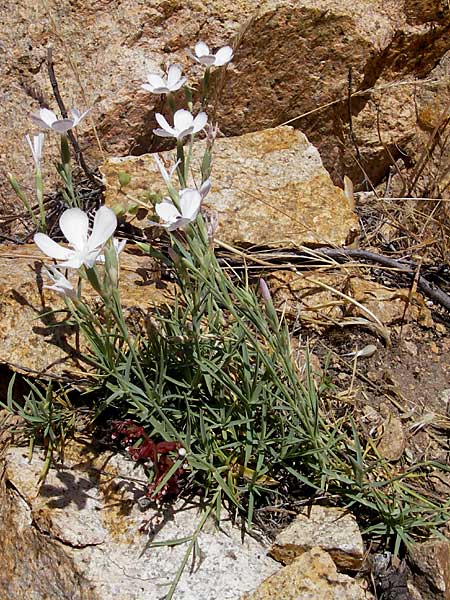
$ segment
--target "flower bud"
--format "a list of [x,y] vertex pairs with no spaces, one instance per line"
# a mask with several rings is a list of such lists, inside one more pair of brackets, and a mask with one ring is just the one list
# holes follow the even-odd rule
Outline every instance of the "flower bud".
[[259,288],[261,295],[265,302],[271,302],[272,300],[271,294],[268,286],[266,282],[263,278],[259,278]]

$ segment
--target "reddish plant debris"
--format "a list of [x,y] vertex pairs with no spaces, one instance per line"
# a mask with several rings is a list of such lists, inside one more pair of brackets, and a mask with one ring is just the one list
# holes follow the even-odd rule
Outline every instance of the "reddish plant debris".
[[[148,485],[146,492],[146,497],[158,501],[169,496],[176,496],[179,491],[179,480],[184,471],[183,464],[178,468],[160,490],[156,494],[155,491],[168,472],[176,462],[169,455],[177,451],[179,457],[185,456],[186,450],[180,442],[168,442],[164,441],[155,443],[146,433],[143,427],[138,425],[130,419],[122,421],[112,421],[113,432],[111,436],[113,440],[118,440],[126,450],[133,460],[137,461],[141,460],[146,462],[149,467],[153,468],[154,472],[154,479],[152,483]],[[137,446],[132,445],[141,439],[141,443]]]

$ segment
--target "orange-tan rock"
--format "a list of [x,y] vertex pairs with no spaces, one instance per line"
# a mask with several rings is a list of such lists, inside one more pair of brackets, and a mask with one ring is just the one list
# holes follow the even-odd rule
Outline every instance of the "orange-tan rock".
[[[232,245],[299,246],[303,244],[314,245],[342,245],[354,238],[358,230],[357,218],[342,190],[334,185],[323,166],[318,152],[298,130],[286,126],[247,134],[242,136],[217,139],[214,149],[212,189],[205,201],[206,206],[218,213],[219,221],[216,237]],[[165,185],[151,155],[107,160],[101,167],[106,188],[105,199],[107,206],[127,205],[135,200],[148,205],[149,192],[167,194]],[[194,144],[192,166],[198,182],[199,168],[204,150],[204,143]],[[118,176],[120,172],[127,172],[132,179],[122,192]],[[148,227],[146,218],[140,221],[133,219],[132,224]],[[151,210],[146,217],[154,217]]]
[[[63,312],[52,313],[65,308],[64,301],[55,293],[42,287],[48,282],[42,273],[42,265],[50,261],[33,244],[28,246],[10,247],[3,246],[0,250],[0,313],[2,317],[0,324],[0,364],[5,364],[14,369],[33,376],[45,373],[57,375],[69,370],[73,374],[83,374],[86,366],[82,359],[84,344],[83,340],[79,340],[73,329],[62,323],[67,315]],[[145,314],[153,307],[170,300],[172,288],[161,280],[154,261],[147,257],[128,255],[122,252],[120,285],[121,297],[126,312],[128,308],[136,307]],[[96,297],[89,285],[85,285],[85,297],[94,303]]]
[[337,572],[336,567],[330,555],[319,547],[314,547],[297,558],[290,564],[264,581],[255,592],[243,596],[242,600],[310,600],[314,599],[333,600],[372,600],[373,596],[363,584],[346,575]]
[[[265,0],[256,4],[253,0],[199,2],[156,0],[145,6],[137,0],[89,3],[65,0],[40,2],[6,0],[2,11],[3,23],[0,39],[5,94],[1,105],[0,180],[9,170],[32,186],[31,162],[23,137],[30,129],[29,115],[41,101],[56,109],[45,65],[47,46],[53,46],[56,73],[66,105],[81,108],[93,107],[92,118],[84,123],[78,132],[92,167],[105,156],[143,153],[160,147],[162,141],[153,139],[154,109],[161,109],[160,98],[141,91],[140,86],[149,70],[158,70],[169,62],[181,62],[185,68],[191,64],[184,51],[201,38],[215,46],[230,42],[235,46],[235,59],[222,81],[223,72],[214,77],[216,86],[211,98],[223,131],[229,136],[272,127],[293,119],[319,148],[327,166],[339,182],[345,172],[362,180],[355,158],[356,146],[360,148],[367,172],[374,175],[380,162],[386,166],[386,153],[379,142],[374,148],[355,122],[355,137],[351,139],[348,124],[350,110],[355,119],[371,99],[371,89],[380,85],[404,87],[404,80],[418,80],[418,87],[449,48],[449,8],[446,0],[403,2],[392,0],[358,0],[354,2],[334,0]],[[384,107],[381,117],[382,135],[397,143],[405,143],[404,121],[398,125],[391,117],[385,122]],[[51,173],[50,163],[57,157],[57,138],[53,136],[46,143],[45,174]],[[16,210],[16,198],[5,185],[1,191],[3,210]],[[415,101],[416,90],[414,85],[408,88],[408,106]],[[192,80],[194,87],[198,82],[203,69],[196,67]],[[348,91],[363,93],[355,98],[349,107]],[[93,130],[95,122],[101,147],[97,143]],[[391,113],[395,114],[398,100],[396,95]],[[350,68],[353,82],[349,86]]]
[[272,557],[284,564],[290,564],[298,557],[314,548],[319,547],[329,553],[337,567],[342,570],[359,570],[362,565],[364,554],[364,547],[362,537],[356,520],[352,514],[342,509],[316,505],[318,506],[307,507],[283,530],[278,534],[269,552]]

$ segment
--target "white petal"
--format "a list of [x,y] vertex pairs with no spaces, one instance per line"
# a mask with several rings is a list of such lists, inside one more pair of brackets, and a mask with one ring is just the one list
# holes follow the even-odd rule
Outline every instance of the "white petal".
[[51,126],[50,126],[37,115],[33,114],[31,117],[32,121],[39,127],[49,129],[51,129]]
[[54,291],[59,294],[63,296],[67,296],[73,298],[76,296],[75,289],[71,282],[67,280],[67,278],[54,267],[49,267],[44,269],[44,273],[53,281],[53,285],[44,285],[43,287]]
[[187,79],[186,77],[181,77],[179,81],[176,83],[170,85],[170,91],[172,91],[173,92],[178,90],[186,83]]
[[186,226],[190,224],[191,220],[189,219],[184,218],[180,217],[174,222],[168,225],[167,228],[168,231],[173,231],[179,228],[183,228]]
[[167,74],[167,84],[169,88],[180,80],[182,72],[182,71],[179,65],[175,64],[169,67]]
[[200,41],[194,46],[195,53],[197,57],[201,57],[209,55],[210,53],[208,45],[202,41]]
[[70,244],[77,250],[83,250],[86,244],[88,238],[89,220],[87,214],[78,208],[73,208],[65,211],[60,217],[59,224],[62,232]]
[[104,245],[108,239],[112,236],[117,226],[117,218],[114,212],[109,208],[103,205],[96,213],[94,220],[92,233],[88,241],[89,250],[91,251]]
[[83,258],[81,254],[77,252],[73,252],[71,256],[68,259],[61,263],[58,263],[58,266],[61,267],[67,268],[78,269],[83,265]]
[[200,193],[196,190],[189,189],[185,189],[180,192],[180,205],[182,217],[191,221],[196,218],[199,210],[202,199]]
[[85,116],[89,113],[91,109],[89,109],[82,113],[79,110],[75,109],[71,109],[71,113],[73,122],[73,127],[77,126],[80,121],[85,118]]
[[77,298],[76,297],[76,293],[74,288],[72,287],[66,287],[66,286],[56,283],[52,285],[44,285],[43,287],[52,291],[63,297],[67,297],[73,299]]
[[181,131],[177,132],[177,140],[181,140],[185,137],[192,134],[194,131],[193,127],[190,127]]
[[43,253],[52,258],[59,260],[64,260],[68,258],[73,254],[72,250],[63,247],[57,243],[45,234],[41,233],[36,233],[34,236],[34,242]]
[[89,251],[87,255],[83,257],[83,264],[88,268],[92,268],[98,260],[99,256],[103,250],[101,247]]
[[202,56],[197,58],[196,60],[201,64],[207,66],[211,66],[215,64],[215,56],[213,55],[208,55],[206,56]]
[[26,140],[30,148],[36,167],[39,168],[42,156],[42,152],[44,140],[44,134],[40,132],[40,134],[33,136],[33,142],[30,136],[26,134]]
[[211,179],[209,178],[203,182],[201,186],[199,191],[202,199],[204,199],[211,189]]
[[222,66],[230,62],[233,57],[233,49],[229,46],[224,46],[218,50],[215,56],[214,66]]
[[152,92],[155,94],[166,94],[170,93],[171,90],[168,87],[164,86],[162,87],[157,87],[153,88]]
[[41,108],[36,116],[40,118],[49,128],[51,128],[53,123],[57,121],[57,117],[54,111],[51,110],[46,108]]
[[43,133],[39,133],[38,136],[34,136],[35,148],[36,154],[38,158],[39,162],[42,157],[44,143],[45,137]]
[[196,133],[204,128],[207,122],[208,118],[206,113],[204,112],[200,112],[195,118],[193,122],[193,133]]
[[65,118],[66,119],[62,119],[55,121],[52,125],[52,129],[61,134],[65,134],[68,131],[73,128],[74,124],[75,124],[73,119]]
[[163,129],[158,128],[153,130],[153,133],[161,137],[164,137],[173,138],[178,136],[174,133],[171,133]]
[[157,214],[161,219],[167,223],[171,223],[178,218],[182,216],[181,215],[175,205],[170,202],[163,202],[155,205],[155,210]]
[[164,164],[159,156],[157,154],[153,156],[155,162],[160,172],[163,179],[166,184],[170,182],[170,176],[166,169]]
[[172,135],[170,136],[176,136],[174,128],[169,125],[169,124],[163,115],[159,113],[155,113],[155,118],[157,122],[163,130],[170,134]]
[[184,109],[180,109],[175,112],[174,117],[174,129],[176,130],[177,134],[192,127],[193,125],[193,116],[190,111]]
[[166,81],[160,76],[156,74],[152,73],[151,72],[148,76],[148,82],[152,88],[155,88],[166,87]]
[[126,239],[120,240],[119,240],[115,238],[113,240],[113,244],[117,254],[120,254],[124,249],[126,245],[127,241]]

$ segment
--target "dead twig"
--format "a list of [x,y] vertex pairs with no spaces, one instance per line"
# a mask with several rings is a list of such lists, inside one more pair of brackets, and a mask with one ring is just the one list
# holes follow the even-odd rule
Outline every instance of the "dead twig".
[[[50,46],[47,50],[47,68],[50,81],[53,91],[53,93],[63,118],[68,118],[68,113],[61,95],[55,73],[52,53],[52,49]],[[99,182],[91,170],[87,165],[77,140],[70,129],[67,134],[75,153],[77,161],[90,181],[98,187]]]
[[[355,258],[359,260],[365,260],[377,263],[383,266],[400,270],[413,279],[417,271],[417,265],[411,261],[405,261],[393,259],[377,253],[361,249],[345,248],[338,249],[334,248],[322,248],[315,250],[315,256],[322,256],[335,259],[339,262],[351,258]],[[450,312],[450,296],[438,287],[432,285],[423,275],[418,275],[417,280],[417,287],[429,298],[443,307]]]

